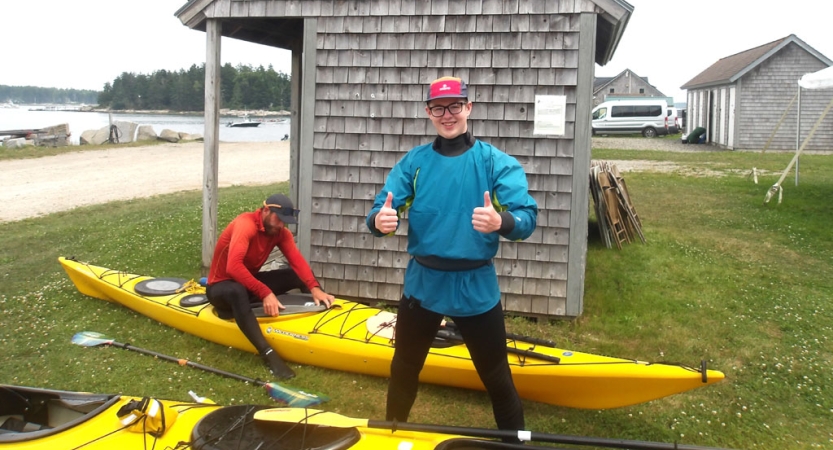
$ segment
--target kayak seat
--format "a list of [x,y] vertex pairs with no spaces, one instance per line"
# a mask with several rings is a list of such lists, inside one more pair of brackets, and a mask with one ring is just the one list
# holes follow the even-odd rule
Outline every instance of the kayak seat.
[[549,447],[533,446],[528,444],[512,443],[506,443],[498,441],[467,438],[457,438],[444,441],[437,445],[433,450],[509,450],[513,449],[522,450],[539,449],[558,450],[557,448]]
[[51,391],[35,388],[26,388],[0,385],[0,416],[3,429],[0,433],[0,443],[29,441],[60,433],[79,425],[103,412],[119,401],[121,397],[117,395],[107,396],[85,395],[76,396],[72,393],[64,394],[57,391]]
[[[265,442],[270,443],[272,448],[290,449],[345,450],[350,448],[360,441],[361,435],[356,428],[341,428],[293,423],[271,422],[254,420],[254,415],[258,410],[271,408],[268,406],[239,405],[224,407],[210,413],[201,419],[192,430],[191,443],[194,450],[232,450],[247,448],[255,448]],[[235,425],[244,423],[242,427]]]
[[[288,293],[278,295],[277,298],[285,308],[279,312],[281,316],[295,314],[315,312],[321,312],[327,309],[325,305],[315,305],[313,300],[311,294],[299,293]],[[252,309],[256,317],[268,318],[271,317],[264,312],[262,302],[251,303]],[[219,310],[215,308],[214,311],[219,318],[226,320],[233,320],[233,314],[231,310]]]

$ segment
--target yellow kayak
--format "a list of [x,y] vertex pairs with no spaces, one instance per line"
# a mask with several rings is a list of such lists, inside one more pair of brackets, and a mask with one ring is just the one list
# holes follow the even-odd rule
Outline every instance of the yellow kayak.
[[[361,449],[406,448],[414,450],[432,450],[442,442],[457,437],[449,434],[404,431],[393,433],[389,430],[359,430],[355,428],[307,426],[303,424],[272,421],[255,424],[253,417],[257,411],[266,410],[268,406],[246,405],[227,406],[123,396],[0,385],[0,450],[50,450],[63,449],[100,450],[251,449],[275,448],[296,449]],[[145,412],[133,413],[142,402],[159,404],[155,414],[150,407]],[[151,419],[162,417],[163,410],[167,417],[164,429]]]
[[[518,392],[522,398],[560,406],[590,409],[604,409],[638,404],[715,383],[725,378],[721,371],[707,370],[704,363],[697,367],[615,358],[557,348],[553,344],[533,338],[513,335],[507,341],[507,355]],[[288,308],[277,317],[259,317],[258,321],[270,345],[285,359],[293,362],[344,371],[387,377],[393,353],[393,336],[390,324],[395,322],[395,314],[338,298],[329,310],[309,305],[309,298],[298,294],[279,298]],[[206,300],[203,288],[187,280],[136,275],[63,258],[58,259],[81,294],[120,304],[164,324],[215,343],[255,353],[254,348],[230,318],[222,318]],[[459,341],[454,329],[449,326],[438,336],[437,345],[429,354],[420,377],[420,382],[480,390],[484,389],[473,367],[466,346]]]
[[[520,430],[501,430],[412,423],[401,423],[349,418],[335,413],[305,408],[272,408],[268,406],[250,405],[224,406],[148,398],[44,389],[0,384],[0,450],[49,450],[62,449],[85,450],[187,450],[254,450],[277,449],[361,450],[395,449],[400,450],[475,450],[550,449],[535,443],[555,443],[609,448],[699,450],[719,450],[682,444],[547,434]],[[525,447],[497,440],[514,439],[530,442]]]
[[[213,405],[163,400],[156,400],[156,417],[163,411],[167,414],[167,423],[164,431],[150,425],[152,421],[140,414],[129,414],[134,410],[131,405],[140,405],[146,400],[140,397],[74,392],[0,385],[0,449],[32,450],[79,449],[89,450],[104,449],[175,449],[180,442],[190,442],[192,430],[203,417],[221,407]],[[148,414],[155,408],[149,407]]]

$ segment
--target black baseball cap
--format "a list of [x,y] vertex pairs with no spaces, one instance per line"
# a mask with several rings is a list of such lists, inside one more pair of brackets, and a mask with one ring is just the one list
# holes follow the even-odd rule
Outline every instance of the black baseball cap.
[[296,224],[299,210],[295,209],[290,199],[285,194],[273,194],[264,202],[264,206],[268,207],[273,212],[277,214],[284,223],[291,224]]

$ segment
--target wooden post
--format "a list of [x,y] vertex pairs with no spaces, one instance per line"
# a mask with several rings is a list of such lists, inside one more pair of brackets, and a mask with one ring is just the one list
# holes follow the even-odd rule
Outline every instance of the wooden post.
[[[574,135],[574,147],[572,177],[572,190],[570,212],[570,228],[565,315],[575,317],[582,315],[587,252],[588,218],[588,199],[591,152],[591,119],[595,47],[596,40],[597,14],[582,13],[579,22],[579,52]],[[555,314],[552,310],[548,314]]]
[[316,52],[317,18],[305,18],[304,22],[302,58],[301,63],[301,80],[299,120],[298,148],[298,181],[297,204],[300,211],[299,224],[297,234],[297,245],[302,254],[309,260],[311,256],[311,228],[313,149],[313,144],[314,128],[313,130],[316,81]]
[[220,88],[221,21],[217,19],[208,19],[206,25],[205,102],[204,157],[203,192],[202,239],[202,265],[201,272],[203,276],[207,275],[217,238],[218,180],[219,142],[219,110]]

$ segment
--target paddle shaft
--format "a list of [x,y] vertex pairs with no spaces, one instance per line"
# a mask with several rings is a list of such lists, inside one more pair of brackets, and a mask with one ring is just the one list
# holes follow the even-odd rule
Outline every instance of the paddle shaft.
[[125,343],[121,343],[114,341],[108,341],[107,344],[122,349],[129,350],[148,355],[172,362],[175,362],[181,365],[185,365],[223,376],[261,386],[267,385],[265,382],[207,366],[187,360],[170,356],[153,351],[135,347]]
[[[554,341],[535,337],[516,334],[507,332],[506,337],[513,340],[527,342],[533,344],[554,348],[556,345]],[[455,323],[450,321],[446,321],[445,327],[455,331],[458,329]]]
[[[644,441],[601,438],[561,435],[533,432],[528,432],[528,441],[562,444],[579,445],[626,449],[645,450],[722,450],[717,448],[688,445],[682,444]],[[519,431],[474,428],[424,424],[416,424],[385,421],[367,420],[366,428],[438,433],[443,434],[452,434],[493,439],[512,438],[518,438]]]
[[[540,353],[529,350],[519,349],[507,346],[506,349],[507,353],[538,359],[556,364],[560,363],[560,358],[553,356]],[[458,333],[448,330],[440,329],[436,337],[457,342],[464,342],[463,338]]]

